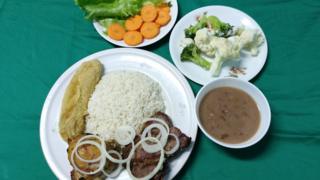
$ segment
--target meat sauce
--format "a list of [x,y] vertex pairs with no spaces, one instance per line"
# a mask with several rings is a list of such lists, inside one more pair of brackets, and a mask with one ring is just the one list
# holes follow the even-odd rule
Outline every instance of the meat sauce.
[[237,143],[241,143],[251,138],[256,132],[259,126],[260,122],[260,113],[256,103],[248,94],[241,90],[235,88],[227,87],[215,88],[217,89],[212,90],[205,96],[200,104],[199,113],[201,123],[205,130],[211,135],[222,142],[234,144]]

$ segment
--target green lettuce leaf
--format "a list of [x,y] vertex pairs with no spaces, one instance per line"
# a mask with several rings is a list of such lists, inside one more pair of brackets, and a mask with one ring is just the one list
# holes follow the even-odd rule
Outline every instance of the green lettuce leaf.
[[75,0],[75,2],[85,13],[87,19],[94,20],[99,20],[108,18],[125,19],[131,16],[138,14],[142,7],[145,3],[151,3],[157,5],[164,2],[162,1],[164,0]]
[[106,18],[98,21],[101,25],[107,29],[108,29],[109,26],[114,23],[118,23],[123,26],[124,26],[125,20],[116,19],[112,18]]

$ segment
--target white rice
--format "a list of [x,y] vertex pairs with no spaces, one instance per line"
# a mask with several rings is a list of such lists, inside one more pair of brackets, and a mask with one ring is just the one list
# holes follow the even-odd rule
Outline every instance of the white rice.
[[115,130],[119,127],[125,125],[129,125],[136,128],[138,131],[143,119],[149,117],[158,111],[164,111],[165,107],[162,95],[161,88],[158,83],[147,76],[141,73],[133,71],[115,71],[105,74],[98,84],[88,103],[88,112],[89,114],[86,119],[86,132],[99,135],[106,140],[114,138]]

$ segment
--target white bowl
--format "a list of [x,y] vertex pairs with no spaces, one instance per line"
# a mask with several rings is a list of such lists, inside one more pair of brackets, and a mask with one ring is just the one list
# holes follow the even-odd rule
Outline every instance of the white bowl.
[[[227,77],[229,78],[222,78],[212,81],[206,85],[202,87],[197,95],[194,109],[197,119],[198,125],[204,134],[210,139],[214,142],[222,146],[229,148],[234,148],[236,149],[241,148],[245,148],[254,145],[264,137],[269,128],[271,120],[271,113],[269,104],[266,98],[262,92],[255,86],[249,82],[234,78]],[[231,87],[239,89],[245,92],[253,98],[257,105],[260,112],[260,122],[259,127],[256,133],[251,138],[244,142],[233,144],[223,142],[209,134],[203,126],[202,126],[199,115],[199,107],[202,100],[205,95],[210,91],[214,89],[221,87]]]

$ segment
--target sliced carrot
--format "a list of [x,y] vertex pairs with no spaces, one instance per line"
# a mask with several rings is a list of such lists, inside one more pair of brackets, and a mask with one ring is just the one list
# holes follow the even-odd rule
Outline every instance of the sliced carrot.
[[170,22],[171,18],[170,14],[168,12],[160,10],[157,18],[155,21],[155,22],[161,26],[163,26],[169,23],[167,22]]
[[170,4],[168,3],[163,3],[157,6],[158,8],[158,10],[163,10],[169,12],[170,12]]
[[158,12],[155,6],[153,5],[149,5],[151,4],[147,5],[146,5],[142,7],[141,12],[141,16],[143,20],[143,21],[147,22],[151,22],[155,20],[157,18]]
[[168,13],[170,13],[170,7],[168,6],[160,6],[159,8],[158,6],[158,11],[164,11]]
[[144,38],[149,39],[151,39],[155,37],[159,34],[160,30],[160,29],[159,25],[153,22],[147,22],[143,24],[140,30],[140,31]]
[[124,38],[124,42],[129,45],[134,46],[139,44],[142,43],[143,39],[143,37],[140,32],[136,31],[129,31],[125,33]]
[[136,16],[130,18],[125,21],[125,28],[129,31],[131,31],[138,30],[141,26],[143,22],[143,21],[140,15],[136,15]]
[[115,40],[122,40],[126,31],[125,31],[124,27],[117,23],[115,23],[111,24],[108,28],[107,33],[109,37]]
[[166,12],[170,13],[170,9],[171,11],[170,7],[167,6],[160,9],[163,11],[167,11]]

